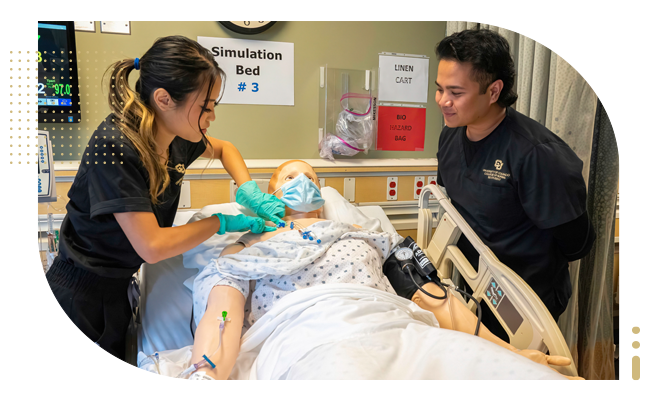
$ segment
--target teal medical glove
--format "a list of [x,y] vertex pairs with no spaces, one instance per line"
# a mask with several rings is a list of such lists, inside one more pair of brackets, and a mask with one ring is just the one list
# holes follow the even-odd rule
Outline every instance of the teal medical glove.
[[283,224],[281,218],[285,216],[285,204],[275,196],[270,194],[262,193],[255,181],[247,181],[238,188],[236,196],[236,202],[252,211],[260,217],[279,225]]
[[278,228],[266,226],[265,222],[262,218],[250,217],[242,214],[236,215],[230,215],[218,213],[212,215],[218,217],[220,221],[220,227],[217,233],[221,235],[227,232],[242,232],[250,230],[251,232],[259,234],[259,233],[275,231]]

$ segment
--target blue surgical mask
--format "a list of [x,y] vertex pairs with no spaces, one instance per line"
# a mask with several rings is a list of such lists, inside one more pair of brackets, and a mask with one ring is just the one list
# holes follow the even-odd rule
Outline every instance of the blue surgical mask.
[[288,207],[294,210],[304,212],[309,212],[314,211],[320,208],[324,205],[325,201],[321,196],[320,191],[315,183],[310,180],[304,173],[300,173],[296,178],[284,184],[273,192],[274,195],[278,190],[282,190],[283,194],[280,200],[284,202]]

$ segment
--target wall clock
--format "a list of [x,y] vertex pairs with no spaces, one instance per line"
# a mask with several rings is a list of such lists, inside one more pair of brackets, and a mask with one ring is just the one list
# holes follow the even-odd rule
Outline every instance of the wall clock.
[[219,21],[224,27],[234,32],[241,34],[245,34],[249,35],[262,33],[268,29],[276,23],[276,21]]

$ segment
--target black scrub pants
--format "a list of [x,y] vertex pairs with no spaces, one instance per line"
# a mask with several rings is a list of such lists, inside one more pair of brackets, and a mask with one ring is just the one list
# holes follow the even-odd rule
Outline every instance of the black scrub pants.
[[65,312],[75,325],[91,340],[108,352],[121,360],[125,360],[126,345],[126,335],[132,315],[127,294],[130,278],[105,278],[84,269],[79,268],[57,257],[46,274],[46,278],[55,297]]

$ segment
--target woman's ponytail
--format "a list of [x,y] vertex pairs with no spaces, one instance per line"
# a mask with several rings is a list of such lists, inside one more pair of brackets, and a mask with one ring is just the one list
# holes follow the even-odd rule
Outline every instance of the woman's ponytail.
[[156,149],[154,126],[154,112],[141,98],[138,92],[140,88],[140,79],[136,84],[136,92],[129,87],[128,80],[130,72],[135,69],[134,59],[126,59],[113,64],[109,67],[110,77],[108,96],[109,105],[115,117],[114,123],[119,129],[133,144],[149,176],[149,194],[153,205],[157,204],[159,195],[164,192],[165,188],[169,185],[170,179],[165,167],[159,161],[159,156]]

